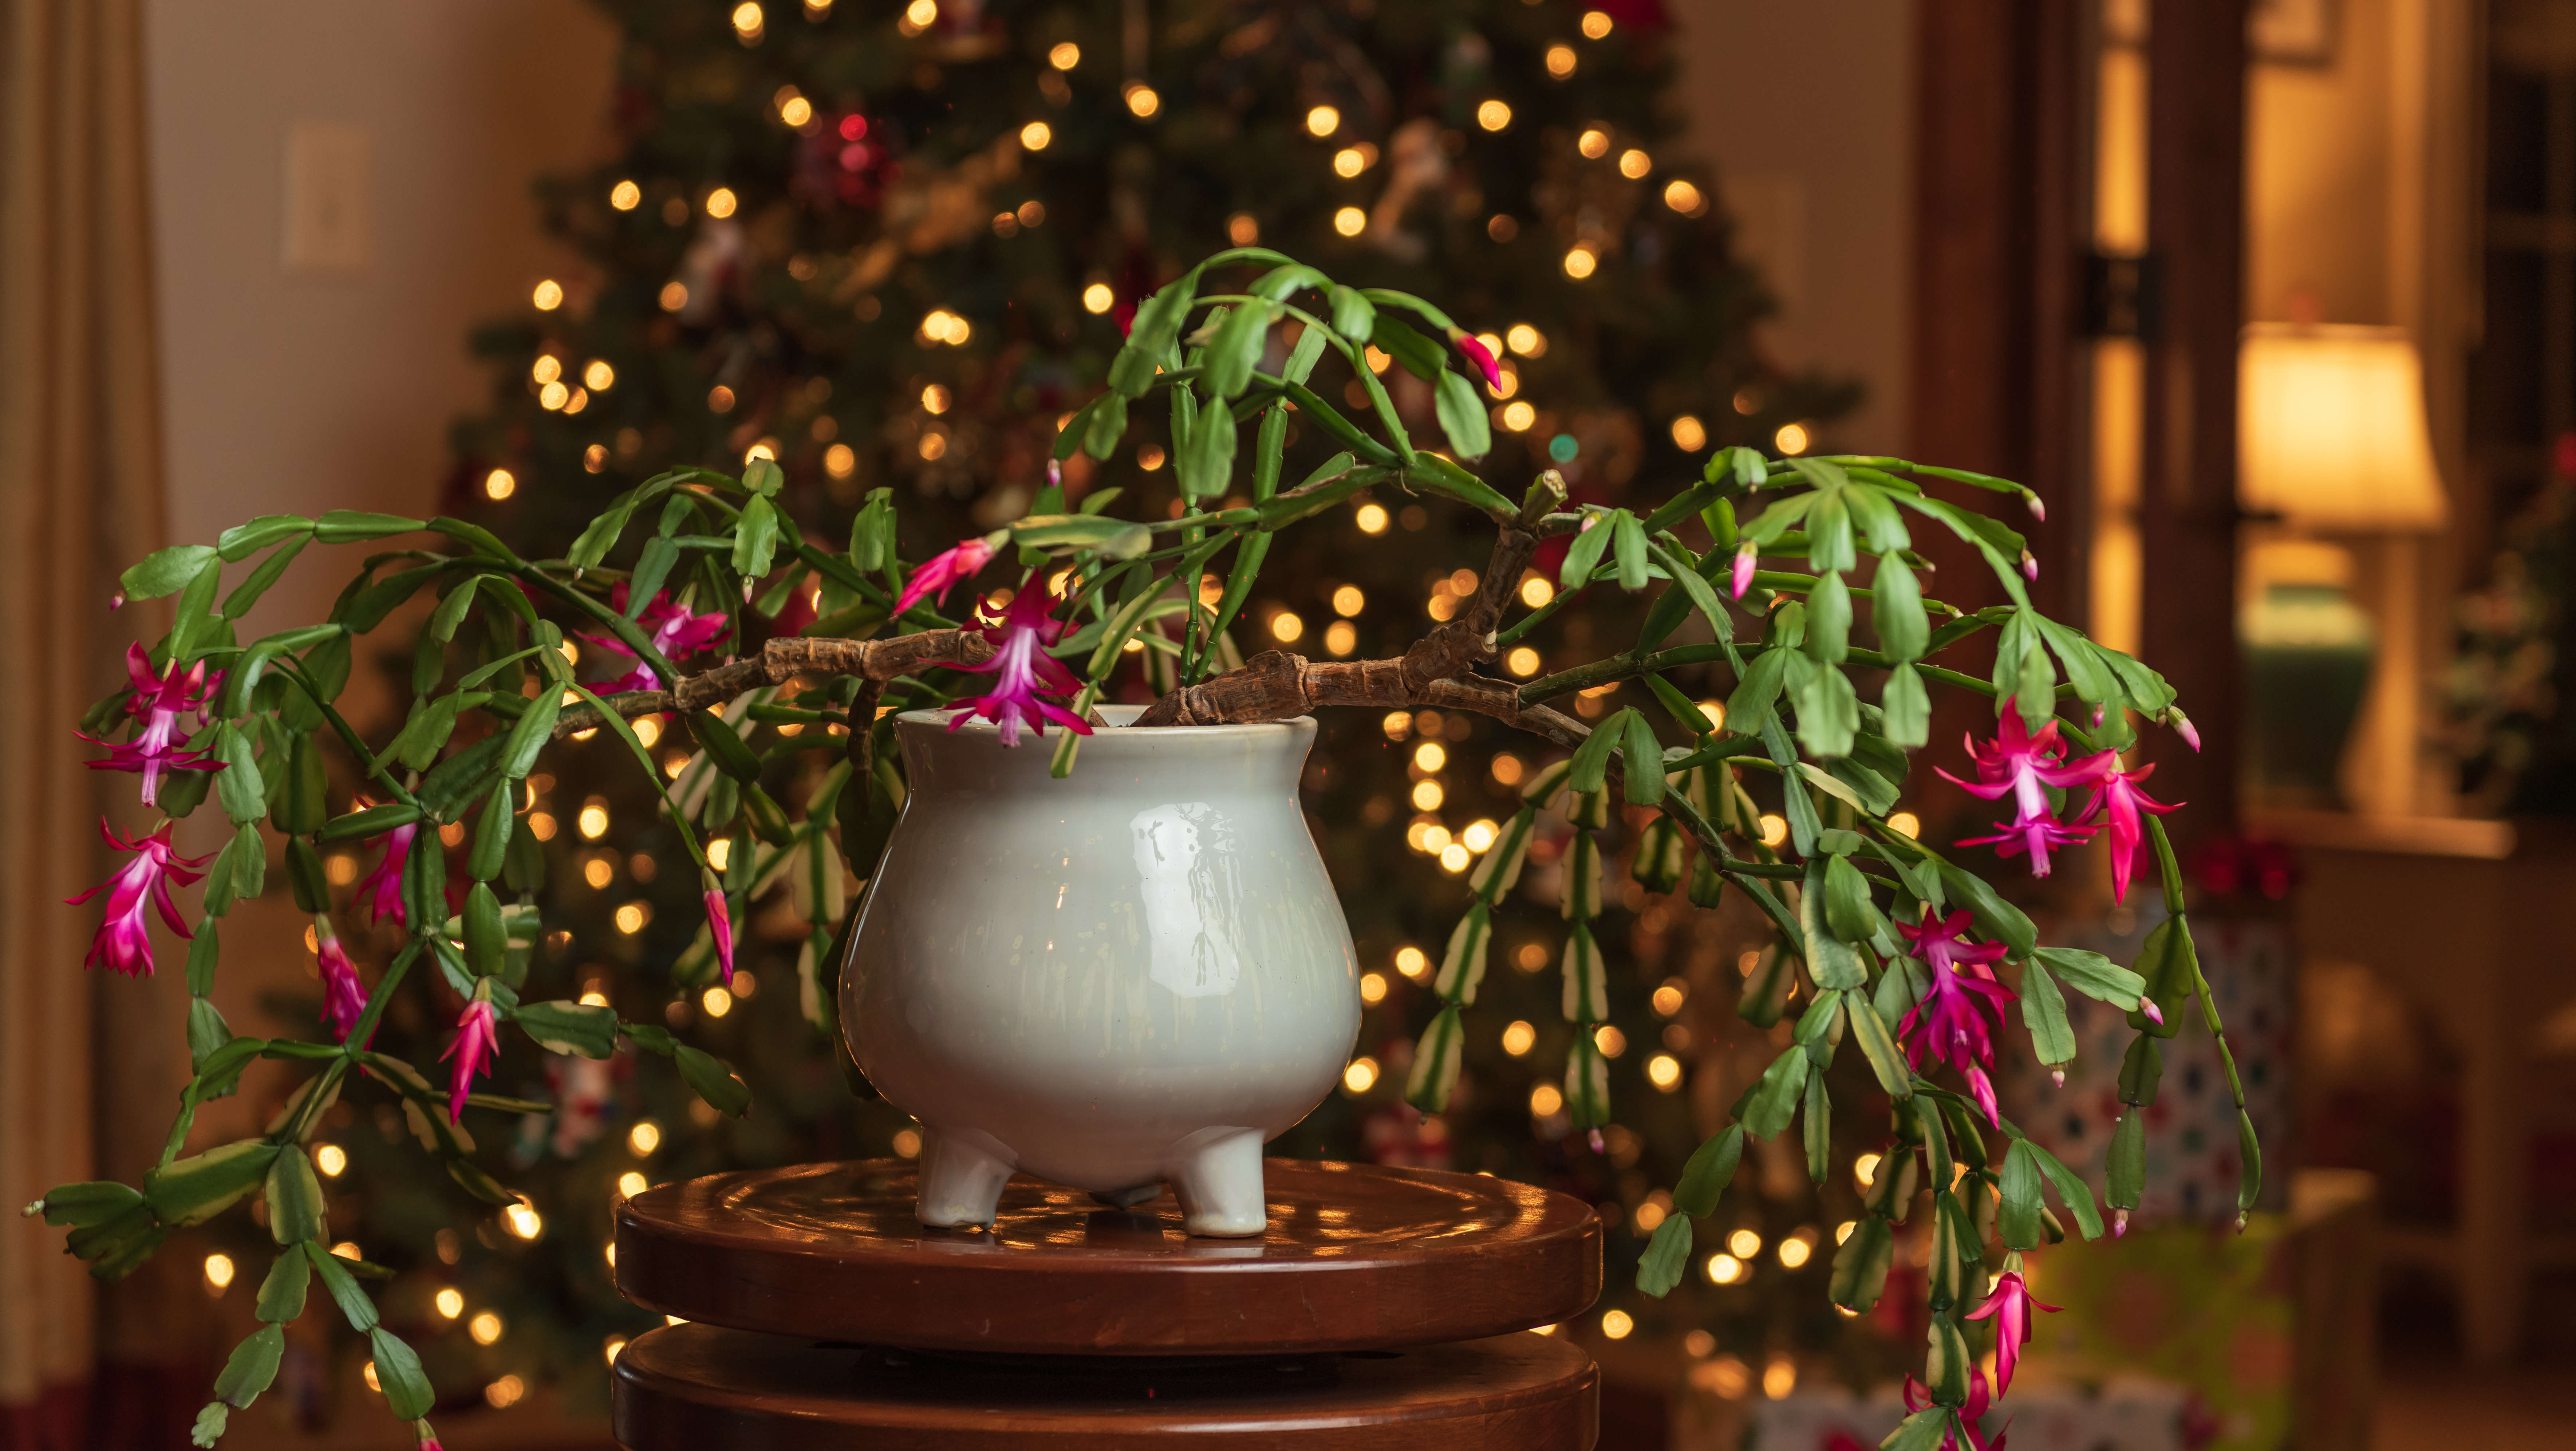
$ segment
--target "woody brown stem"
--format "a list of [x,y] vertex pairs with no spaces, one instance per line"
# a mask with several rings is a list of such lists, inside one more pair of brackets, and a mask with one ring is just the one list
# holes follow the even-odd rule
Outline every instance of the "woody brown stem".
[[[629,692],[606,698],[605,703],[625,719],[718,705],[755,688],[782,684],[800,675],[844,675],[880,683],[934,664],[975,665],[990,659],[995,648],[979,634],[948,628],[874,641],[821,637],[793,637],[769,640],[757,655],[681,679],[673,690]],[[603,724],[598,710],[585,705],[563,711],[553,734],[559,737]]]

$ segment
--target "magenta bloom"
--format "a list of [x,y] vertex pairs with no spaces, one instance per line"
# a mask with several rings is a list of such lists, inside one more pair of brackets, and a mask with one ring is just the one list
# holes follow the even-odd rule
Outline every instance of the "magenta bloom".
[[925,597],[935,600],[943,598],[954,585],[971,578],[982,570],[994,555],[994,547],[981,536],[964,540],[927,560],[913,572],[897,602],[896,615],[904,613]]
[[734,940],[727,897],[720,887],[710,886],[702,894],[712,938],[720,961],[723,980],[730,987],[734,973]]
[[1740,546],[1734,558],[1731,571],[1731,597],[1740,600],[1749,588],[1756,570],[1758,553],[1754,545],[1748,542]]
[[1043,579],[1033,571],[1013,598],[998,625],[986,626],[984,634],[998,645],[997,653],[985,664],[959,667],[974,673],[995,674],[993,692],[970,699],[950,723],[950,731],[979,716],[996,722],[1003,746],[1017,746],[1023,725],[1042,732],[1046,721],[1053,721],[1081,735],[1092,731],[1081,718],[1045,696],[1074,693],[1081,685],[1075,674],[1044,650],[1064,634],[1065,623],[1050,616],[1054,601]]
[[2090,818],[2098,807],[2110,835],[2111,861],[2116,900],[2124,900],[2143,841],[2142,812],[2168,814],[2186,803],[2157,803],[2137,786],[2156,769],[2151,763],[2132,772],[2109,768],[2096,785],[2096,794],[2080,815]]
[[407,914],[402,900],[401,879],[404,864],[418,828],[415,823],[396,827],[375,840],[384,845],[383,855],[356,887],[356,900],[365,905],[371,925],[389,918],[398,925],[407,925]]
[[315,918],[316,955],[319,971],[325,987],[324,1020],[332,1025],[336,1040],[345,1043],[354,1030],[367,1005],[368,994],[345,950],[338,939],[327,914],[317,914]]
[[2116,766],[2116,753],[2105,751],[2069,762],[2056,719],[2048,720],[2035,734],[2027,729],[2011,699],[2006,699],[1996,739],[1981,746],[1970,737],[1966,746],[1978,769],[1979,781],[1971,783],[1942,770],[1938,774],[1973,794],[1990,801],[2010,794],[2016,803],[2014,820],[1998,824],[1996,836],[1962,839],[1959,845],[1996,844],[2000,855],[2030,854],[2033,876],[2049,876],[2049,848],[2089,841],[2092,828],[2068,825],[2058,819],[2046,794],[2049,787],[2063,789],[2094,784]]
[[2037,1301],[2028,1291],[2016,1253],[2009,1267],[2001,1274],[1988,1298],[1965,1317],[1974,1320],[1996,1318],[1996,1349],[1997,1361],[1996,1396],[2007,1393],[2022,1347],[2028,1342],[2031,1326],[2031,1310],[2056,1312],[2061,1308]]
[[183,673],[175,660],[157,677],[150,668],[148,654],[140,644],[129,645],[127,661],[133,692],[126,705],[127,713],[143,721],[143,727],[132,741],[114,742],[76,732],[81,738],[111,751],[107,758],[88,762],[91,768],[141,773],[141,799],[146,804],[156,804],[162,773],[175,770],[218,771],[225,765],[205,752],[188,750],[189,738],[177,735],[181,715],[194,712],[202,725],[208,704],[221,685],[222,672],[209,673],[201,659]]
[[1447,331],[1448,340],[1473,362],[1490,387],[1499,388],[1501,377],[1498,361],[1478,338],[1452,325]]
[[181,939],[192,938],[171,897],[171,883],[191,885],[203,877],[201,867],[212,855],[191,859],[178,856],[169,839],[174,824],[165,821],[157,831],[139,838],[126,838],[101,819],[101,835],[113,848],[135,854],[105,882],[65,901],[69,904],[84,904],[104,891],[108,896],[104,920],[83,965],[91,969],[103,962],[128,976],[149,975],[155,971],[147,912],[156,911],[164,923]]
[[[658,591],[636,618],[657,651],[666,659],[675,661],[711,646],[728,632],[732,622],[723,612],[695,613],[671,601],[667,591]],[[592,687],[600,695],[663,688],[657,673],[639,661],[627,673]],[[635,660],[634,652],[612,635],[584,634],[581,638],[594,647],[613,655]],[[628,586],[622,581],[612,590],[611,605],[622,614],[629,607]]]
[[477,998],[469,1002],[458,1020],[458,1034],[442,1057],[442,1061],[453,1059],[450,1094],[451,1123],[459,1119],[475,1077],[487,1073],[497,1051],[496,1014],[489,1000]]
[[1897,930],[1930,969],[1930,982],[1921,1000],[1901,1020],[1897,1031],[1910,1065],[1919,1071],[1927,1057],[1947,1062],[1965,1079],[1981,1109],[1999,1126],[1999,1111],[1988,1073],[1995,1065],[1992,1036],[2003,1027],[2003,1005],[2018,999],[1995,979],[1990,965],[2003,958],[2007,949],[2000,943],[1973,944],[1967,938],[1972,916],[1963,910],[1938,919],[1927,906],[1921,926],[1897,924]]
[[[1966,1404],[1959,1408],[1959,1421],[1966,1429],[1969,1443],[1965,1451],[2004,1451],[2006,1433],[1999,1432],[1989,1440],[1978,1425],[1990,1408],[1991,1402],[1983,1370],[1980,1366],[1970,1368],[1969,1392]],[[1934,1404],[1930,1391],[1908,1373],[1901,1393],[1908,1412],[1920,1411]],[[1955,1433],[1945,1432],[1941,1451],[1960,1451]]]

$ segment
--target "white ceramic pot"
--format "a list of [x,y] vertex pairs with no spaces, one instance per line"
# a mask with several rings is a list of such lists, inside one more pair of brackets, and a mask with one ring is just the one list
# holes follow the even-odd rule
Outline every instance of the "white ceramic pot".
[[1359,1027],[1358,969],[1348,927],[1300,811],[1297,785],[1316,727],[1311,719],[1243,726],[1125,729],[1136,708],[1103,707],[1115,724],[1087,738],[1069,779],[1049,776],[1056,730],[1006,749],[988,722],[947,730],[950,712],[906,712],[895,724],[911,793],[864,901],[842,976],[841,1015],[854,1059],[875,1086],[924,1127],[918,1219],[936,1227],[992,1224],[1001,1187],[1016,1170],[1126,1205],[1172,1185],[1191,1234],[1250,1236],[1266,1226],[1260,1146],[1302,1119],[1338,1082]]

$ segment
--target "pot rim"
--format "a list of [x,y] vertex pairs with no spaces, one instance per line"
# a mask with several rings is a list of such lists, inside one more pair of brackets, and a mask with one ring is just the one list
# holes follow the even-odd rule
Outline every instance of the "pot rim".
[[[1154,738],[1201,740],[1222,739],[1231,736],[1275,736],[1316,729],[1317,721],[1311,714],[1263,722],[1155,727],[1129,735],[1124,729],[1146,710],[1146,706],[1104,703],[1094,707],[1110,723],[1107,729],[1096,728],[1086,740],[1094,746],[1111,740],[1145,742]],[[978,719],[951,726],[966,708],[962,706],[900,711],[895,718],[899,725],[935,729],[940,735],[999,739],[999,726],[991,721]],[[1065,727],[1047,722],[1039,739],[1053,742],[1067,733]]]

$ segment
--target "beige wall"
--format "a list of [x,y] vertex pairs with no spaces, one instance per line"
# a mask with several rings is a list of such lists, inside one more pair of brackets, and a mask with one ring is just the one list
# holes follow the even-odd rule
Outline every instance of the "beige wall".
[[[558,258],[538,236],[530,179],[600,150],[613,70],[612,33],[595,9],[572,0],[147,0],[148,88],[173,540],[209,540],[227,524],[254,514],[365,506],[403,512],[429,509],[448,467],[446,423],[478,399],[485,382],[464,351],[467,325],[517,303]],[[372,245],[362,266],[341,270],[290,270],[285,261],[286,160],[290,131],[313,123],[362,134],[369,158],[363,193]],[[326,571],[302,565],[261,614],[277,621],[315,617],[337,591]]]
[[1913,0],[1844,0],[1802,4],[1776,0],[1672,0],[1693,147],[1719,167],[1723,200],[1746,225],[1739,243],[1772,282],[1784,305],[1766,340],[1782,363],[1826,369],[1865,381],[1869,398],[1829,438],[1837,446],[1900,452],[1905,446],[1907,328],[1912,227]]

